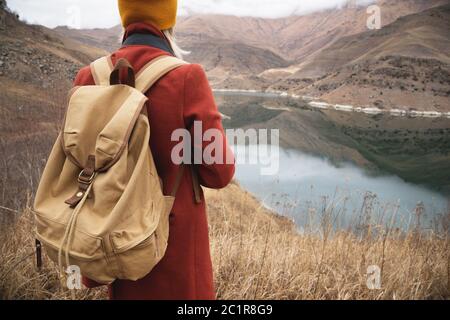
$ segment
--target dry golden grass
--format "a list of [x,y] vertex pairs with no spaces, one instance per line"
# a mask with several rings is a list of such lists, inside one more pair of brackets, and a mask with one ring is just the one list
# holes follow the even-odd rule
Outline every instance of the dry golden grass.
[[[264,208],[248,193],[242,193],[237,185],[230,185],[225,192],[208,190],[208,195],[212,237],[211,243],[218,297],[223,299],[450,299],[450,258],[448,229],[441,235],[430,232],[427,235],[412,231],[406,234],[396,231],[389,234],[382,232],[377,236],[359,238],[349,231],[332,234],[330,224],[324,223],[319,234],[315,233],[300,235],[287,219],[275,216]],[[382,269],[381,290],[371,290],[367,289],[367,268],[371,265],[377,265]]]
[[[34,243],[34,219],[31,210],[27,209],[20,215],[15,225],[0,234],[0,300],[5,299],[71,299],[71,294],[66,290],[61,287],[56,264],[51,261],[43,253],[43,267],[39,273],[35,266]],[[75,290],[76,299],[103,299],[108,297],[105,288],[90,290]]]
[[[320,232],[299,234],[290,220],[271,213],[249,194],[233,183],[222,191],[206,190],[210,223],[211,245],[217,293],[219,299],[450,299],[449,239],[448,228],[439,234],[434,232],[423,233],[415,231],[405,233],[387,228],[370,236],[358,237],[350,232],[333,233],[328,223],[322,223]],[[39,274],[35,269],[32,256],[28,256],[33,250],[33,220],[29,210],[25,210],[14,227],[2,234],[0,253],[0,299],[71,299],[70,293],[60,289],[56,268],[51,262],[45,259],[44,268]],[[370,290],[366,287],[368,265],[377,265],[382,269],[381,289]],[[103,299],[107,297],[105,288],[90,290],[78,290],[75,295],[79,299]]]

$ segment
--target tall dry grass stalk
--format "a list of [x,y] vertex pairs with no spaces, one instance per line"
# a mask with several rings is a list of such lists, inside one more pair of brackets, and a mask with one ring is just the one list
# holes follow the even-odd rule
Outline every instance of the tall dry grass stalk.
[[[218,299],[450,299],[450,255],[448,225],[441,228],[441,232],[422,232],[418,230],[403,232],[385,225],[374,225],[366,226],[370,231],[361,236],[349,231],[334,231],[332,227],[332,216],[325,211],[319,219],[320,223],[315,232],[298,233],[292,221],[267,211],[258,201],[234,183],[222,191],[206,190],[210,223],[210,235],[217,294]],[[25,210],[15,225],[1,234],[0,261],[0,299],[70,299],[71,295],[66,291],[60,289],[56,266],[45,259],[44,268],[41,272],[36,272],[31,254],[33,250],[33,219],[30,210]],[[367,268],[370,264],[381,267],[381,288],[373,290],[367,288]],[[103,299],[107,297],[105,288],[91,290],[78,290],[75,295],[79,299]],[[365,210],[364,215],[370,214]]]
[[[43,267],[39,273],[35,266],[34,243],[34,221],[32,211],[26,208],[16,223],[5,230],[5,228],[2,229],[0,237],[0,299],[71,299],[71,294],[65,289],[61,288],[57,266],[49,260],[43,254]],[[75,290],[76,299],[103,299],[107,297],[105,288],[90,290]]]
[[[238,185],[230,185],[225,192],[208,190],[212,252],[218,298],[225,299],[420,299],[450,299],[449,269],[450,255],[448,226],[444,225],[439,233],[432,231],[422,232],[415,230],[406,232],[393,228],[393,219],[382,225],[370,224],[366,229],[373,230],[362,235],[347,231],[333,231],[334,218],[329,207],[317,219],[319,226],[310,226],[309,231],[299,234],[293,224],[285,218],[274,215],[266,209],[248,193],[243,193]],[[376,264],[381,270],[381,289],[371,291],[367,286],[367,267]],[[371,213],[363,210],[365,215]]]

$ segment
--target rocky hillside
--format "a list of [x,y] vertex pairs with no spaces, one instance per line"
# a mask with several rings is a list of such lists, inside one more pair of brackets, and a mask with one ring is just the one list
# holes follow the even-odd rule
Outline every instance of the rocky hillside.
[[[448,18],[444,7],[438,7],[449,3],[448,0],[376,0],[376,4],[381,8],[382,30],[367,31],[367,6],[348,5],[338,9],[332,9],[309,14],[278,19],[270,19],[216,15],[192,15],[178,18],[177,37],[182,47],[192,52],[184,59],[203,65],[214,88],[237,89],[275,90],[316,97],[331,103],[349,104],[382,108],[394,108],[449,111],[447,74],[448,44]],[[54,30],[65,37],[110,51],[115,50],[119,45],[120,25],[109,29],[75,30],[59,27]],[[415,15],[435,7],[434,14]]]
[[[63,37],[56,32],[41,26],[34,26],[23,23],[16,14],[10,12],[3,1],[0,8],[0,80],[1,84],[0,107],[0,171],[6,173],[1,177],[0,192],[0,203],[6,206],[17,207],[11,203],[12,194],[22,194],[24,184],[36,182],[40,173],[31,169],[33,164],[43,161],[48,152],[64,110],[66,95],[79,68],[107,52]],[[24,203],[23,199],[18,199],[19,203]]]
[[[101,55],[106,54],[104,50],[93,47],[62,37],[56,32],[41,26],[28,25],[20,21],[18,16],[10,11],[4,5],[0,10],[0,80],[3,84],[0,111],[2,115],[1,121],[2,137],[5,137],[8,133],[15,134],[18,126],[25,129],[38,126],[40,117],[54,116],[55,114],[50,107],[58,107],[57,103],[61,101],[54,96],[63,93],[70,87],[78,69]],[[22,117],[18,119],[17,112],[35,114],[39,117]]]
[[[367,6],[356,6],[350,4],[338,9],[331,9],[298,16],[293,16],[276,19],[214,15],[197,15],[179,18],[177,26],[178,37],[183,44],[188,45],[192,42],[206,42],[210,39],[217,39],[226,40],[258,47],[268,49],[288,60],[300,62],[309,56],[331,45],[339,39],[345,36],[359,33],[367,30],[366,22],[368,15],[366,11]],[[380,7],[382,17],[381,22],[382,26],[388,25],[400,17],[411,14],[420,12],[429,8],[448,3],[448,0],[376,0],[375,3]]]
[[66,37],[88,45],[92,47],[100,48],[109,52],[115,51],[116,49],[120,47],[122,31],[122,26],[118,25],[112,28],[108,28],[100,29],[102,28],[90,29],[72,29],[65,26],[59,26],[53,30],[57,32]]
[[238,87],[242,89],[251,89],[257,86],[264,86],[270,84],[256,75],[270,68],[285,68],[291,63],[269,49],[265,49],[240,42],[234,42],[230,40],[226,40],[210,38],[209,40],[191,41],[183,47],[191,52],[186,58],[191,62],[195,63],[199,63],[203,65],[213,86],[223,88],[231,87],[233,88]]
[[88,63],[97,57],[107,53],[104,50],[94,47],[89,46],[65,37],[61,37],[59,33],[44,27],[35,25],[29,25],[20,21],[18,15],[10,12],[5,6],[0,9],[0,54],[2,58],[0,65],[1,76],[5,77],[9,80],[23,81],[28,84],[32,83],[37,85],[50,81],[71,81],[79,67]]
[[441,111],[448,111],[450,104],[450,34],[447,29],[450,24],[450,4],[427,10],[421,13],[403,17],[379,30],[366,32],[342,38],[329,47],[323,50],[308,61],[304,62],[294,74],[283,79],[271,87],[272,89],[292,91],[300,94],[314,95],[332,103],[375,106],[381,109],[386,108],[413,109]]

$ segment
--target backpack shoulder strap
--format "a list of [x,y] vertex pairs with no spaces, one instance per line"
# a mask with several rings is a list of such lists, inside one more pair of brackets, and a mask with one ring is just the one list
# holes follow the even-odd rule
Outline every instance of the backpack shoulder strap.
[[[152,60],[145,65],[136,76],[136,89],[144,93],[156,82],[163,76],[172,70],[180,66],[187,64],[185,61],[171,56],[161,56]],[[96,85],[110,85],[110,75],[114,68],[110,55],[101,57],[90,64],[90,69]]]
[[144,93],[148,91],[154,83],[155,83],[163,76],[172,70],[183,65],[187,64],[187,62],[171,56],[161,56],[154,59],[148,63],[137,73],[136,78],[136,89]]
[[[149,62],[149,63],[140,70],[136,76],[136,89],[144,93],[148,91],[154,83],[167,73],[183,65],[187,64],[186,62],[177,58],[170,56],[161,56]],[[196,203],[201,203],[200,188],[197,175],[192,165],[190,165],[191,169],[193,188]],[[175,197],[183,176],[185,164],[181,164],[178,173],[177,173],[172,191],[169,195]]]
[[108,56],[102,57],[96,60],[90,64],[90,69],[96,85],[109,85],[110,75],[113,70],[114,67],[112,63],[111,57],[109,54]]

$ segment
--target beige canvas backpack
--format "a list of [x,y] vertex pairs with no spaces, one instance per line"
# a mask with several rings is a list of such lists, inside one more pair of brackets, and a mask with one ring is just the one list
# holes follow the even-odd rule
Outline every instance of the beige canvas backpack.
[[[169,229],[169,215],[183,170],[179,170],[174,189],[169,196],[163,195],[161,183],[156,170],[149,145],[150,129],[145,106],[147,99],[144,94],[162,75],[186,63],[174,57],[164,56],[150,62],[135,76],[131,65],[121,58],[113,69],[110,57],[101,58],[91,64],[91,69],[96,85],[75,87],[70,93],[64,123],[50,154],[38,187],[33,208],[37,227],[37,244],[41,243],[50,259],[58,263],[61,273],[65,274],[67,266],[78,266],[84,276],[101,283],[107,284],[117,279],[137,280],[148,274],[164,255],[167,245]],[[128,68],[128,78],[125,84],[118,83],[121,68]]]

